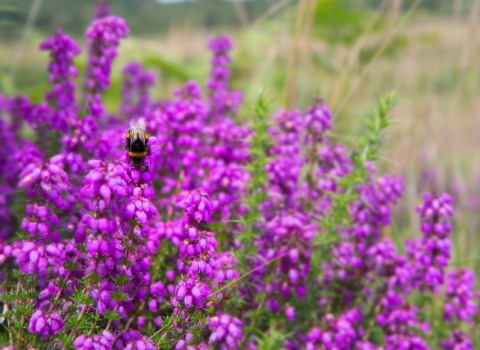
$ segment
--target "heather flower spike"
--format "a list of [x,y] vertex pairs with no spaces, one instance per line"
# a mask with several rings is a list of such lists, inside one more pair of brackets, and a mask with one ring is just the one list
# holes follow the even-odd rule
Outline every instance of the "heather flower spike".
[[64,133],[66,133],[71,125],[75,116],[76,109],[75,102],[75,85],[71,78],[76,78],[78,74],[73,62],[74,58],[82,52],[77,43],[73,41],[70,37],[63,33],[61,29],[58,29],[54,36],[41,44],[39,49],[50,51],[50,63],[48,67],[50,74],[50,81],[52,84],[52,89],[46,94],[45,98],[52,106],[49,118],[52,127],[58,129]]

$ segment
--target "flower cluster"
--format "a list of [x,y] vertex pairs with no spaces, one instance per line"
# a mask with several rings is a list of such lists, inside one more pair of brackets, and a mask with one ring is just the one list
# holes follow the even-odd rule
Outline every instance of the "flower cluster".
[[449,237],[452,230],[450,219],[453,215],[452,203],[452,199],[449,195],[445,194],[435,197],[428,193],[423,194],[424,203],[416,209],[422,219],[421,230],[423,234],[423,238],[406,242],[406,249],[410,257],[415,262],[416,274],[414,283],[422,289],[437,292],[439,288],[444,282],[444,271],[450,258],[451,241]]
[[46,162],[41,161],[28,164],[21,172],[18,187],[27,189],[27,197],[32,198],[38,196],[42,197],[46,199],[58,208],[62,209],[64,205],[62,194],[70,189],[70,185],[68,176],[63,169],[63,155],[58,155],[53,157]]
[[88,337],[83,334],[76,338],[73,344],[74,349],[79,350],[88,350],[97,349],[108,350],[113,349],[112,344],[115,339],[112,334],[107,331],[103,331],[100,335],[93,335],[92,337]]
[[214,277],[217,265],[215,251],[218,244],[213,233],[206,230],[200,225],[211,222],[212,203],[209,197],[199,188],[177,205],[184,211],[185,215],[182,222],[183,228],[183,238],[179,250],[179,258],[177,264],[179,272],[185,275],[185,279],[180,280],[175,292],[175,297],[171,303],[176,307],[181,300],[187,309],[193,304],[200,308],[204,307],[206,299],[210,292],[210,288],[206,282]]
[[444,318],[451,323],[455,319],[461,321],[472,322],[472,316],[475,315],[476,309],[476,305],[473,299],[474,277],[473,271],[469,270],[454,270],[447,275],[446,292],[446,301],[444,309]]
[[220,36],[209,41],[209,48],[214,54],[211,60],[211,71],[210,78],[207,83],[207,87],[210,91],[211,95],[210,98],[211,114],[212,120],[217,120],[229,113],[235,113],[242,101],[243,97],[242,92],[228,90],[228,85],[230,74],[228,67],[231,61],[228,53],[233,47],[231,40],[225,36]]
[[209,339],[209,344],[214,344],[218,346],[222,349],[232,349],[234,350],[239,349],[238,342],[242,340],[243,337],[242,332],[242,323],[238,318],[234,318],[227,314],[221,314],[223,315],[211,317],[208,322],[210,329],[212,332]]
[[470,350],[474,349],[474,347],[471,341],[468,336],[464,333],[460,331],[454,331],[449,339],[445,340],[441,342],[441,346],[442,350]]
[[57,334],[64,326],[62,318],[55,312],[45,315],[41,310],[37,310],[30,319],[29,326],[29,331],[32,333],[36,333],[40,334],[41,338],[44,339],[51,335]]
[[50,51],[51,62],[48,67],[50,74],[50,81],[52,84],[52,89],[46,93],[45,99],[50,103],[54,104],[49,117],[52,128],[58,129],[64,133],[66,133],[71,122],[75,117],[75,86],[69,77],[77,77],[77,72],[73,62],[74,57],[80,54],[81,50],[77,43],[59,29],[58,29],[55,35],[40,45],[40,50]]
[[119,39],[124,38],[128,35],[128,27],[123,19],[115,16],[101,17],[93,21],[92,25],[88,28],[85,35],[88,41],[89,56],[88,63],[88,75],[86,83],[89,92],[87,96],[87,103],[92,116],[99,118],[103,112],[103,106],[101,102],[100,95],[110,84],[110,77],[112,61],[117,55],[117,48],[119,44]]
[[150,101],[149,88],[155,85],[155,77],[153,73],[149,71],[143,71],[140,63],[134,62],[125,66],[122,73],[123,73],[124,79],[122,86],[122,104],[121,109],[123,113],[131,118],[145,115],[149,108]]
[[321,348],[352,349],[350,348],[366,349],[376,349],[371,343],[362,341],[364,331],[361,327],[363,316],[357,309],[353,309],[346,312],[337,319],[332,314],[327,314],[324,319],[324,329],[318,328],[316,327],[311,329],[306,337],[306,344],[305,348],[311,350]]

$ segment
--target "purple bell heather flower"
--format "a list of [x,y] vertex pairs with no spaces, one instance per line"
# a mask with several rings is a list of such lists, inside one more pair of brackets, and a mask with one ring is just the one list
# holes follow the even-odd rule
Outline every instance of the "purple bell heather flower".
[[38,273],[41,280],[45,280],[48,272],[48,260],[46,256],[45,247],[43,244],[30,241],[25,241],[21,242],[14,242],[12,254],[16,259],[16,263],[20,268],[20,272],[33,275],[33,274]]
[[122,210],[122,217],[124,221],[128,221],[134,218],[136,218],[140,224],[144,225],[153,220],[158,214],[156,207],[147,199],[140,196],[136,198],[132,195],[125,203]]
[[210,328],[212,332],[209,339],[209,344],[213,345],[214,344],[220,348],[231,349],[239,349],[239,343],[243,338],[242,327],[243,329],[243,323],[238,319],[227,314],[224,313],[217,316],[213,316],[207,321]]
[[295,159],[287,157],[281,157],[275,159],[269,164],[268,164],[266,169],[268,174],[268,179],[272,187],[279,189],[280,193],[284,194],[285,197],[290,198],[294,193],[297,188],[298,181],[300,176],[301,166]]
[[168,270],[166,273],[167,280],[171,282],[174,280],[175,276],[175,274],[173,270]]
[[363,320],[363,314],[357,309],[352,309],[347,311],[336,319],[333,315],[329,314],[325,315],[323,322],[325,329],[317,328],[316,327],[311,329],[306,340],[305,349],[312,350],[323,348],[328,349],[333,348],[345,350],[354,348],[356,349],[358,345],[363,343],[363,329],[360,327]]
[[[12,213],[8,206],[11,202],[11,196],[5,195],[0,195],[0,220],[3,224],[0,230],[0,240],[9,238],[14,229],[14,218]],[[12,191],[10,187],[0,185],[0,191],[7,192]],[[1,262],[1,257],[0,260]]]
[[422,350],[428,350],[430,349],[424,339],[417,335],[413,334],[407,336],[394,334],[393,335],[389,335],[385,337],[385,350],[409,349]]
[[38,203],[26,204],[26,217],[22,221],[21,226],[22,230],[27,231],[33,238],[38,233],[41,238],[45,240],[50,237],[55,240],[59,233],[53,230],[58,224],[59,220],[56,214],[51,210],[49,206],[45,205],[39,205]]
[[[115,214],[119,213],[120,201],[127,196],[127,183],[129,180],[125,168],[124,163],[118,162],[104,163],[98,160],[90,160],[89,165],[93,168],[86,176],[83,185],[78,194],[82,201],[85,209],[90,212],[95,211],[95,216],[87,212],[83,215],[75,233],[75,241],[79,243],[84,241],[89,231],[94,234],[88,235],[87,250],[90,256],[95,256],[99,253],[104,256],[111,255],[115,261],[121,258],[121,252],[117,249],[118,244],[114,237],[117,232],[119,227]],[[99,234],[104,236],[97,236]]]
[[316,214],[321,216],[325,216],[331,208],[331,198],[327,192],[337,192],[337,181],[350,173],[353,168],[353,164],[346,149],[342,146],[338,144],[330,145],[325,138],[324,144],[320,150],[313,149],[307,156],[308,162],[315,165],[306,165],[308,169],[306,183],[303,183],[299,194],[301,199],[313,204],[313,209]]
[[322,100],[317,98],[314,105],[310,107],[305,111],[305,115],[304,126],[306,130],[306,136],[304,142],[305,144],[309,144],[317,142],[319,143],[323,142],[324,135],[327,130],[331,130],[331,125],[332,115],[328,107]]
[[351,279],[355,279],[359,271],[363,271],[365,262],[363,260],[355,251],[355,245],[350,242],[342,242],[333,248],[333,255],[335,258],[334,262],[325,263],[323,267],[325,271],[324,278],[324,283],[330,284],[334,276],[340,280],[347,281]]
[[[65,154],[66,155],[65,159],[66,167],[68,170],[68,172],[74,174],[87,173],[88,170],[87,165],[84,161],[82,154],[82,152],[77,152],[77,150],[73,150],[71,151],[66,151]],[[65,148],[70,148],[69,143],[70,136],[66,136],[63,141],[68,146]],[[80,146],[79,144],[76,146]]]
[[47,288],[43,289],[39,294],[38,298],[41,299],[47,299],[51,297],[49,296],[56,295],[59,291],[60,289],[51,281],[50,281]]
[[403,295],[390,288],[381,301],[381,312],[377,315],[376,319],[378,323],[384,330],[386,336],[385,341],[386,349],[396,349],[404,344],[409,348],[428,349],[426,343],[418,334],[419,331],[425,331],[427,326],[421,323],[417,317],[418,309],[414,306],[407,303]]
[[141,334],[137,331],[131,329],[125,332],[118,332],[115,342],[115,349],[121,350],[122,349],[134,350],[135,349],[150,350],[154,350],[155,346],[152,340],[148,340],[148,337]]
[[227,166],[218,165],[212,168],[210,174],[209,179],[204,182],[205,187],[209,189],[209,193],[214,193],[213,208],[213,213],[219,212],[222,219],[225,223],[230,217],[230,213],[232,209],[236,210],[235,203],[239,202],[240,196],[245,190],[245,184],[248,182],[249,174],[242,168],[234,164]]
[[[348,155],[348,151],[343,146],[339,144],[333,145],[327,145],[321,149],[318,153],[319,159],[319,166],[317,174],[318,175],[322,174],[323,176],[328,175],[334,179],[343,177],[351,172],[353,165],[351,160]],[[320,186],[320,188],[324,187],[327,189],[325,186]]]
[[150,102],[149,90],[155,85],[155,76],[153,72],[149,71],[143,71],[141,64],[136,62],[132,62],[125,66],[122,72],[124,79],[122,85],[122,104],[120,108],[126,116],[135,117],[141,115],[146,115]]
[[129,180],[124,164],[119,162],[104,163],[97,160],[92,160],[87,163],[93,168],[86,176],[82,187],[79,192],[80,199],[81,198],[86,210],[90,211],[97,210],[101,213],[107,211],[114,214],[118,213],[117,200],[122,199],[127,196],[127,184]]
[[7,244],[6,244],[0,240],[0,266],[4,264],[6,261],[6,260],[12,256],[12,246]]
[[46,162],[36,163],[31,163],[21,172],[18,187],[27,189],[27,196],[31,197],[39,195],[47,199],[58,208],[62,209],[64,205],[62,194],[70,189],[70,185],[68,177],[63,168],[63,155],[58,155],[51,158]]
[[106,350],[113,350],[113,344],[115,339],[113,335],[107,331],[103,331],[100,335],[93,335],[92,337],[88,337],[83,334],[76,338],[73,344],[73,348],[77,350],[91,350],[95,349]]
[[238,262],[236,258],[229,252],[225,252],[220,255],[217,260],[217,264],[215,280],[216,282],[221,283],[225,281],[231,281],[237,279],[239,275],[236,269]]
[[45,339],[49,336],[57,334],[64,326],[63,319],[55,312],[50,313],[46,314],[41,310],[36,310],[30,319],[29,326],[29,333],[39,333],[42,339]]
[[[296,293],[298,297],[304,298],[306,289],[306,277],[310,271],[311,246],[311,242],[315,235],[316,228],[307,222],[307,218],[297,213],[284,213],[283,215],[277,216],[267,223],[265,227],[265,234],[257,241],[259,257],[254,266],[259,266],[266,261],[278,259],[278,263],[272,263],[269,269],[262,269],[252,274],[252,281],[257,287],[258,291],[266,291],[270,298],[266,304],[267,308],[272,312],[276,312],[280,306],[279,300],[284,299],[289,299],[292,292]],[[261,280],[268,272],[275,276],[267,285]]]
[[97,19],[109,16],[111,12],[110,9],[110,5],[109,0],[99,0],[95,8],[94,18]]
[[401,194],[403,187],[403,179],[385,176],[378,179],[376,183],[372,179],[369,183],[358,188],[361,199],[350,204],[350,216],[352,220],[351,226],[340,232],[346,241],[339,243],[333,250],[334,260],[324,264],[325,273],[323,277],[325,283],[329,285],[336,281],[344,284],[351,280],[360,279],[367,277],[377,278],[373,272],[379,273],[388,278],[388,283],[391,288],[399,288],[408,291],[413,273],[411,265],[405,258],[395,256],[395,249],[389,241],[378,242],[381,227],[389,224],[391,212],[390,205],[394,203]]
[[469,339],[468,335],[460,331],[456,330],[454,331],[453,331],[449,339],[445,340],[441,342],[441,349],[444,350],[473,350],[474,348],[472,341]]
[[298,162],[300,151],[300,135],[303,129],[302,114],[299,110],[291,111],[292,112],[280,109],[274,117],[274,126],[270,127],[269,130],[275,143],[271,151],[272,154],[277,155],[281,155],[286,157],[290,157],[294,160]]
[[[2,126],[2,134],[6,137],[11,137],[18,132],[22,127],[22,121],[26,120],[32,127],[31,120],[29,120],[31,110],[33,106],[27,96],[18,95],[20,96],[14,96],[10,98],[1,97],[1,103],[4,107],[9,112],[10,116],[10,124],[11,130],[9,130],[11,136],[8,135],[6,131]],[[2,124],[7,125],[6,120],[2,120]]]
[[[417,208],[417,212],[419,212],[421,217],[426,223],[430,223],[430,225],[422,225],[422,232],[427,236],[434,228],[436,235],[446,234],[450,233],[448,217],[449,218],[453,217],[452,198],[447,194],[443,194],[437,197],[435,197],[428,193],[423,194],[424,203]],[[442,223],[441,227],[436,225],[438,223]],[[444,221],[440,220],[444,218]]]
[[356,346],[358,350],[383,350],[370,342],[365,342],[361,341],[356,343]]
[[452,229],[449,219],[453,216],[452,201],[450,196],[445,194],[435,197],[428,193],[424,193],[424,203],[417,208],[422,220],[421,229],[424,237],[420,240],[411,240],[406,242],[405,248],[409,257],[412,261],[416,270],[414,281],[415,287],[421,290],[429,289],[436,293],[444,281],[444,271],[450,258],[451,241],[449,237]]
[[295,310],[292,306],[288,306],[285,310],[285,317],[291,322],[293,322],[295,319]]
[[18,120],[24,119],[33,129],[38,130],[42,126],[50,122],[50,110],[49,106],[45,103],[41,103],[37,105],[32,104],[29,99],[23,96],[21,96],[12,98],[11,103],[11,112],[12,118],[17,119],[16,123],[19,124]]
[[204,222],[209,224],[211,221],[213,204],[210,198],[204,191],[200,188],[192,192],[189,196],[178,203],[177,206],[179,209],[183,209],[185,215],[183,219],[184,227],[187,226],[191,227]]
[[155,222],[155,227],[160,238],[165,238],[171,241],[174,246],[180,246],[181,242],[183,238],[183,229],[181,221],[170,221],[166,222]]
[[144,327],[146,320],[144,316],[139,316],[137,319],[137,325],[138,329],[140,329]]
[[184,235],[184,239],[180,246],[180,258],[177,265],[180,272],[190,274],[188,275],[194,277],[201,273],[211,278],[214,277],[217,266],[215,250],[218,244],[213,233],[207,231],[199,230],[194,226],[186,226]]
[[116,131],[107,130],[99,134],[99,127],[92,116],[87,116],[81,119],[75,119],[72,126],[72,133],[65,136],[62,141],[65,149],[64,151],[66,163],[71,172],[76,174],[81,173],[87,173],[87,168],[86,161],[83,159],[85,154],[91,155],[92,158],[97,159],[104,160],[108,158],[118,158],[120,155],[114,142],[120,143],[120,139],[123,143],[124,138],[120,138]]
[[464,269],[462,270],[455,270],[448,273],[446,287],[446,302],[444,308],[444,319],[450,322],[454,321],[455,318],[461,321],[471,322],[476,310],[476,305],[473,299],[474,277],[474,271]]
[[25,139],[22,143],[22,151],[14,155],[14,162],[18,165],[18,169],[15,173],[15,184],[17,180],[18,173],[30,164],[37,164],[41,163],[44,158],[43,152],[40,152],[35,144]]
[[61,277],[65,277],[67,272],[63,266],[63,264],[77,254],[77,251],[71,243],[53,243],[46,245],[39,241],[23,241],[19,242],[13,242],[11,255],[16,258],[16,263],[19,267],[21,273],[33,275],[38,274],[40,287],[44,287],[45,285],[49,266],[53,268],[53,272]]
[[[230,38],[226,36],[219,36],[216,38],[212,38],[214,39],[209,40],[208,46],[211,51],[216,55],[220,57],[215,57],[212,59],[223,60],[229,60],[229,58],[225,55],[234,47]],[[230,61],[228,61],[224,63],[228,63]]]
[[192,279],[191,277],[186,279],[181,279],[177,284],[175,288],[175,297],[172,301],[172,305],[176,308],[176,303],[183,301],[186,308],[188,308],[194,305],[199,308],[204,308],[206,299],[209,296],[210,290],[209,286],[205,283],[201,281]]
[[385,239],[368,249],[367,253],[367,257],[371,258],[369,266],[378,278],[380,276],[387,278],[388,287],[391,289],[396,288],[401,291],[409,292],[414,274],[415,270],[406,257],[396,255],[396,247],[389,239]]
[[206,343],[202,342],[198,343],[195,341],[195,338],[192,333],[187,333],[185,336],[176,343],[175,348],[177,350],[183,349],[188,350],[207,350],[210,348],[209,347]]
[[[22,157],[27,161],[37,161],[41,160],[42,156],[35,148],[30,149],[32,142],[18,140],[15,134],[16,123],[22,120],[15,121],[15,115],[11,113],[12,122],[10,123],[3,119],[2,113],[2,109],[9,105],[9,100],[0,95],[0,132],[3,136],[3,140],[0,152],[0,220],[2,223],[0,230],[0,239],[8,239],[15,231],[15,218],[14,214],[9,207],[13,204],[15,197],[15,188],[18,181],[18,176],[25,163],[21,161]],[[32,153],[27,153],[32,150]]]
[[251,135],[251,130],[247,127],[237,125],[231,118],[224,118],[211,125],[207,125],[202,131],[205,132],[206,142],[205,147],[207,151],[207,156],[202,159],[202,165],[211,168],[226,166],[231,164],[242,165],[247,161],[249,156],[248,151],[248,142]]
[[350,214],[354,221],[353,227],[349,230],[349,234],[364,239],[370,236],[378,239],[379,233],[379,227],[389,225],[391,214],[390,206],[396,203],[396,201],[401,195],[403,191],[403,179],[400,177],[391,177],[386,175],[376,180],[376,186],[372,185],[364,185],[360,190],[361,200],[353,203],[350,210]]

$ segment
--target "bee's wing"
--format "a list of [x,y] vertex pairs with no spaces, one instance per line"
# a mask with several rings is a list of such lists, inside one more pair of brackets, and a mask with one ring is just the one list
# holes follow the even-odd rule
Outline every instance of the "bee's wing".
[[137,125],[138,129],[144,132],[145,134],[146,128],[144,119],[140,119],[137,123]]
[[145,142],[146,126],[144,121],[145,120],[141,119],[137,122],[137,127],[138,137],[144,144]]
[[129,128],[130,138],[130,142],[132,143],[136,140],[137,136],[137,124],[136,120],[132,119],[130,122]]
[[141,140],[143,144],[145,141],[146,128],[145,123],[143,119],[142,119],[138,121],[132,120],[131,119],[130,126],[131,142],[134,142],[137,138]]
[[133,119],[130,122],[129,129],[130,127],[130,131],[135,131],[137,128],[137,121]]

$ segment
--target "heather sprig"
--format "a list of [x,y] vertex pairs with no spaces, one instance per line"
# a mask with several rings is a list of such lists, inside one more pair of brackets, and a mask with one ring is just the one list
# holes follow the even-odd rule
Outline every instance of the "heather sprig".
[[[395,93],[390,93],[383,99],[378,100],[376,108],[371,112],[366,120],[367,129],[365,135],[361,137],[358,146],[358,150],[353,152],[352,159],[354,165],[353,170],[342,178],[338,180],[338,186],[343,189],[337,193],[331,195],[332,198],[330,214],[322,218],[322,225],[327,233],[328,239],[335,239],[338,235],[339,228],[348,225],[349,219],[349,203],[353,202],[357,198],[357,186],[365,183],[369,176],[369,164],[379,157],[379,148],[383,140],[386,128],[392,123],[389,118],[389,114],[395,102]],[[322,241],[324,236],[318,236]],[[320,256],[316,258],[320,261]]]
[[251,139],[249,149],[251,158],[246,170],[250,173],[250,179],[246,186],[248,191],[244,201],[247,207],[247,211],[240,221],[242,229],[238,237],[238,239],[242,247],[236,254],[239,260],[239,269],[242,273],[246,272],[251,264],[251,259],[255,259],[256,253],[255,241],[259,235],[259,229],[257,225],[261,222],[261,218],[260,205],[267,199],[267,195],[264,189],[267,183],[267,173],[265,168],[268,163],[268,158],[265,151],[271,146],[271,138],[268,132],[269,125],[268,118],[268,109],[269,103],[263,94],[259,94],[256,102],[253,108],[253,121],[252,125],[253,135]]

